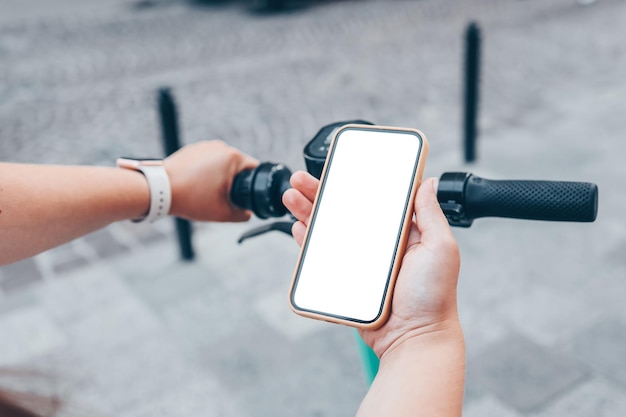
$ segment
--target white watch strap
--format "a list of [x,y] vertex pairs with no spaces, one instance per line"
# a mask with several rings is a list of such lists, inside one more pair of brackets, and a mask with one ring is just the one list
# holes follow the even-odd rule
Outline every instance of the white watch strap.
[[144,217],[131,220],[134,222],[142,222],[144,221],[153,222],[162,217],[168,215],[171,205],[171,188],[168,175],[162,160],[144,160],[125,158],[118,158],[117,163],[118,167],[142,172],[148,183],[150,194],[150,204],[149,211]]
[[162,217],[167,216],[169,212],[171,204],[171,189],[168,175],[163,165],[140,165],[138,168],[145,176],[148,182],[150,191],[150,206],[148,214],[144,218],[132,220],[136,222],[146,221],[151,223]]

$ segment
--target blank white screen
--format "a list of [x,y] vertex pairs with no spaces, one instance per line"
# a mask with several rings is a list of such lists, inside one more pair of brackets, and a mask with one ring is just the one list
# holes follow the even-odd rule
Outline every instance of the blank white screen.
[[405,208],[415,176],[421,141],[414,133],[349,129],[340,133],[336,143],[311,230],[305,243],[305,251],[298,274],[292,301],[298,308],[369,323],[376,319],[381,309],[384,294],[389,277]]

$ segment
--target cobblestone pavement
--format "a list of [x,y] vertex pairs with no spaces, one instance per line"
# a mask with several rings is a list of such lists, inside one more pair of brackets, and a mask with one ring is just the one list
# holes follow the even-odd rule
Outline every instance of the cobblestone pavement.
[[[303,168],[302,147],[321,125],[341,119],[364,118],[380,124],[418,127],[432,142],[427,175],[462,169],[485,177],[577,180],[598,182],[601,196],[599,218],[595,224],[563,224],[481,219],[469,230],[455,230],[463,258],[458,302],[469,348],[465,416],[626,416],[626,307],[626,230],[623,219],[625,171],[623,167],[626,53],[626,2],[602,0],[584,8],[575,0],[454,0],[322,2],[289,14],[254,15],[240,2],[203,6],[170,0],[138,3],[125,0],[26,0],[0,3],[0,156],[4,161],[111,165],[118,155],[161,155],[155,104],[156,89],[170,85],[179,104],[184,142],[220,137],[260,159],[285,162],[293,168]],[[40,369],[55,380],[40,389],[58,391],[68,401],[67,415],[175,416],[318,416],[353,415],[367,388],[352,330],[297,317],[287,310],[286,294],[298,248],[285,236],[269,235],[237,246],[236,237],[253,225],[195,224],[194,243],[199,258],[191,264],[179,261],[170,221],[149,226],[121,223],[28,260],[0,268],[0,365]],[[464,166],[460,152],[462,30],[472,18],[482,24],[484,44],[479,162]],[[22,386],[41,382],[13,377],[1,383]]]

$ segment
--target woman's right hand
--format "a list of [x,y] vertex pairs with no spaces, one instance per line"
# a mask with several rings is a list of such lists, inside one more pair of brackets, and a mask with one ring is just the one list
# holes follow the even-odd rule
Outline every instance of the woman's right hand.
[[[451,332],[462,340],[462,334],[458,318],[456,298],[456,288],[460,265],[460,259],[458,247],[447,220],[440,207],[436,196],[437,179],[431,178],[424,181],[418,191],[414,204],[415,217],[412,222],[407,244],[394,292],[390,317],[384,325],[378,329],[361,331],[362,338],[375,352],[381,358],[405,341],[426,333],[435,332]],[[295,239],[300,246],[303,242],[319,181],[305,172],[300,171],[293,174],[290,182],[293,188],[284,193],[283,202],[299,221],[294,224],[292,231]]]

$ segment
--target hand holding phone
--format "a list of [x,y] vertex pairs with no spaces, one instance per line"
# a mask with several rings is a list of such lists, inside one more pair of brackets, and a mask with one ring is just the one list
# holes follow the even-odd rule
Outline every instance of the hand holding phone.
[[[394,290],[390,317],[382,327],[372,330],[364,330],[360,332],[364,340],[380,357],[392,347],[411,337],[424,333],[437,331],[450,327],[460,330],[456,302],[456,289],[460,263],[458,247],[446,218],[441,210],[436,197],[437,178],[429,178],[420,186],[413,205],[416,216],[411,222],[406,248],[402,256],[402,264]],[[293,174],[291,181],[293,188],[287,191],[283,197],[284,204],[298,219],[293,228],[294,238],[299,245],[303,243],[319,181],[306,172],[298,171]],[[361,206],[357,204],[352,209],[359,210]]]
[[347,125],[338,130],[333,139],[322,175],[319,189],[312,210],[311,219],[291,286],[290,305],[295,312],[304,316],[364,328],[379,328],[388,317],[394,284],[399,270],[413,212],[413,200],[421,179],[428,148],[428,144],[423,134],[413,129],[358,125]]

